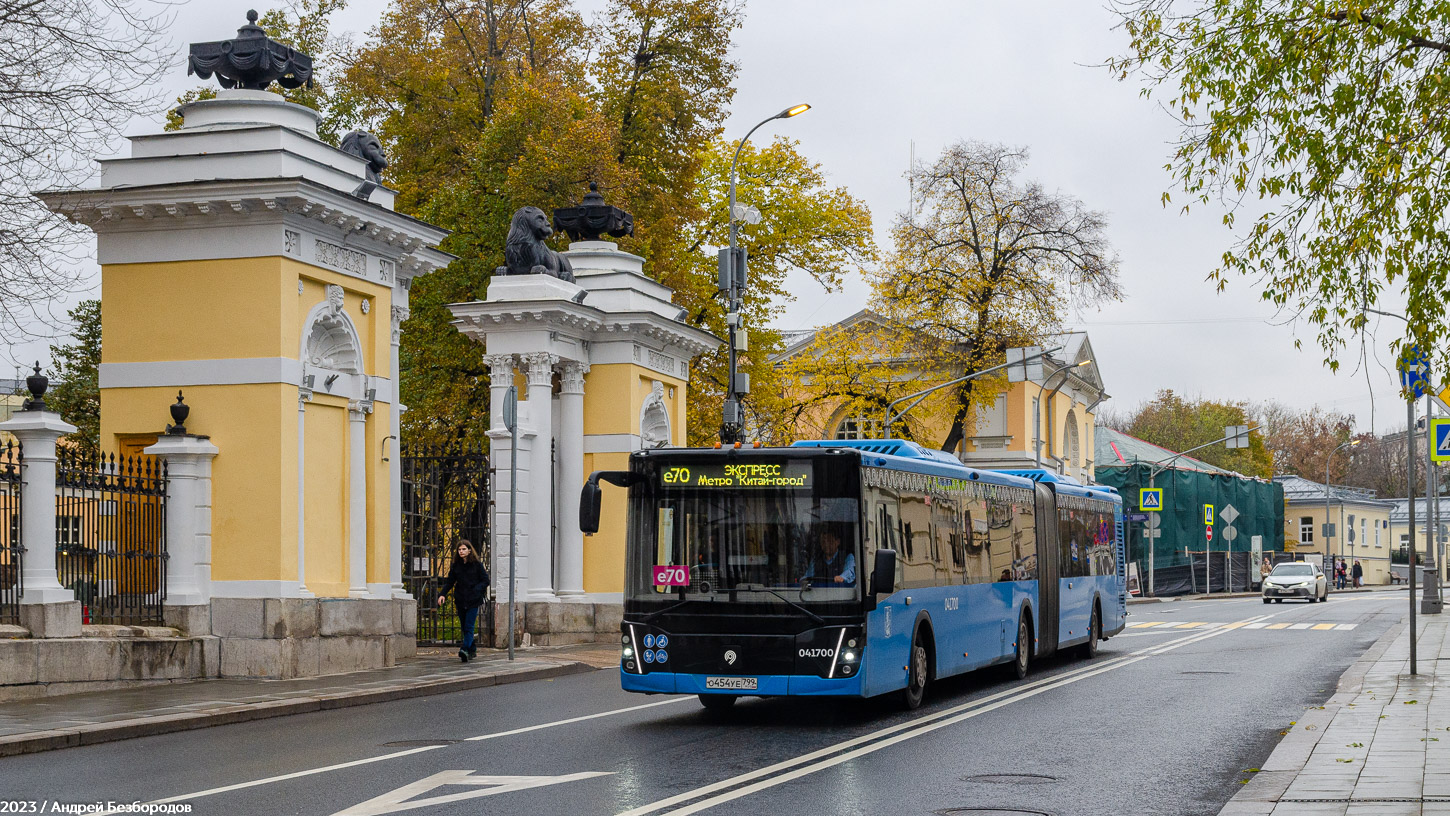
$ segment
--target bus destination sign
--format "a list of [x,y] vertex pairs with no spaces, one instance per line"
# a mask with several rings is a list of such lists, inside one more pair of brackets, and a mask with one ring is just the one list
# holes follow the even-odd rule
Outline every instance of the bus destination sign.
[[685,466],[673,466],[664,468],[661,479],[665,486],[686,487],[705,489],[811,489],[813,468],[809,462],[774,463],[755,462],[751,463],[700,464]]

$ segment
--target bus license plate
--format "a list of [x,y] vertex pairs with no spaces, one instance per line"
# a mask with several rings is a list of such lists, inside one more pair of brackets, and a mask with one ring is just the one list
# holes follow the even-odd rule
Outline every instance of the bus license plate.
[[715,690],[735,690],[739,691],[750,690],[757,690],[757,678],[751,677],[706,677],[705,688]]

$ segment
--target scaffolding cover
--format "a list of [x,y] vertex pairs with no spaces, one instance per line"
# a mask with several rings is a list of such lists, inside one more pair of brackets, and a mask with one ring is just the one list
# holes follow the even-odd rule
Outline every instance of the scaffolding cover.
[[[1284,517],[1284,495],[1282,485],[1231,474],[1172,468],[1159,471],[1152,485],[1163,489],[1163,509],[1158,512],[1160,535],[1153,544],[1153,590],[1159,596],[1182,594],[1203,590],[1206,569],[1215,592],[1229,587],[1242,591],[1250,587],[1249,556],[1236,554],[1251,552],[1255,535],[1261,537],[1262,553],[1277,561],[1283,557]],[[1097,482],[1119,489],[1126,513],[1138,513],[1139,490],[1150,486],[1149,474],[1155,466],[1142,463],[1123,466],[1099,466],[1094,469]],[[1149,584],[1146,523],[1134,521],[1125,524],[1130,561],[1136,562],[1145,592]],[[1213,540],[1207,539],[1203,506],[1213,505]],[[1225,522],[1221,514],[1231,505],[1238,514],[1232,525]],[[1224,533],[1230,526],[1236,531],[1231,542]]]

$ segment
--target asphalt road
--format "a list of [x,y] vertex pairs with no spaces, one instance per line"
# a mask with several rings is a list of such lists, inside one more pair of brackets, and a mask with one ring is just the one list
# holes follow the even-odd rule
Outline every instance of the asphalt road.
[[901,814],[1030,812],[1056,814],[1215,814],[1278,742],[1281,729],[1332,694],[1338,675],[1408,610],[1405,591],[1333,596],[1328,604],[1262,604],[1256,598],[1132,606],[1130,630],[1106,643],[1094,661],[1063,658],[1037,665],[1025,682],[988,672],[937,684],[924,708],[907,715],[891,701],[749,700],[724,717],[707,715],[695,699],[625,694],[609,671],[10,758],[0,759],[0,800],[74,803],[162,801],[191,805],[190,813],[361,816],[399,812],[444,816],[455,814]]

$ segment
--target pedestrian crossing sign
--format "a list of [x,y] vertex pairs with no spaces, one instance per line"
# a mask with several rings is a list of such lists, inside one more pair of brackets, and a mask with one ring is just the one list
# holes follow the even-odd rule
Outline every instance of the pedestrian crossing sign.
[[1204,524],[1211,527],[1213,524],[1214,510],[1214,506],[1210,504],[1203,505],[1204,517]]
[[1433,419],[1431,425],[1433,445],[1431,453],[1433,461],[1439,463],[1450,462],[1450,418]]
[[1159,488],[1140,488],[1139,505],[1140,510],[1154,512],[1161,511],[1162,507],[1162,495],[1163,489]]

